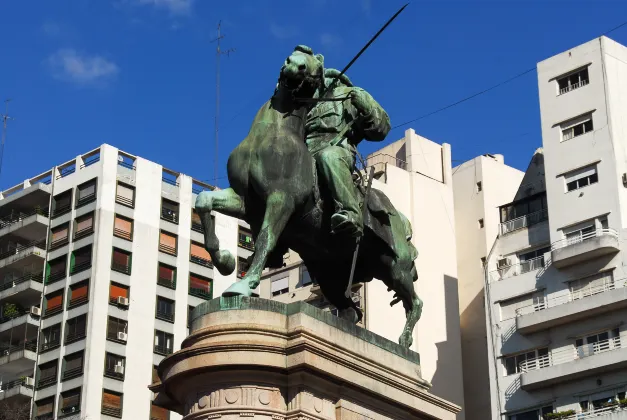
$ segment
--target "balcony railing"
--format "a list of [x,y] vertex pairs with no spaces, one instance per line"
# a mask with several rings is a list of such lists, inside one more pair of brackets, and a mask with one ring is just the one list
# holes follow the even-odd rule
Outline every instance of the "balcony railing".
[[201,289],[189,287],[189,295],[191,295],[206,300],[211,299],[211,294],[209,291]]
[[32,211],[24,212],[14,212],[1,218],[0,219],[0,229],[4,228],[13,224],[20,222],[25,219],[36,214],[41,215],[47,217],[49,216],[48,208],[44,208],[36,207]]
[[88,195],[83,196],[77,199],[76,206],[76,208],[80,207],[89,203],[96,200],[96,194],[95,192]]
[[576,290],[568,290],[564,293],[547,297],[540,301],[531,305],[519,308],[516,311],[516,316],[521,316],[562,305],[571,302],[593,296],[598,294],[627,286],[627,278],[612,281],[612,282],[596,286],[589,286]]
[[118,160],[118,165],[128,169],[135,170],[134,162],[130,163],[126,162],[122,160]]
[[76,368],[65,370],[63,373],[62,379],[65,380],[71,379],[82,375],[83,373],[83,366],[81,366]]
[[130,274],[131,272],[131,266],[126,264],[122,264],[114,262],[112,262],[112,270],[126,274]]
[[178,216],[177,211],[172,210],[167,208],[162,208],[161,213],[161,218],[165,220],[169,221],[173,223],[178,223]]
[[24,275],[18,278],[10,280],[5,280],[0,286],[0,291],[8,290],[22,283],[29,281],[34,281],[40,283],[42,282],[43,272],[38,272],[40,273],[28,274]]
[[162,320],[169,322],[174,322],[174,317],[175,319],[174,312],[172,311],[167,311],[157,310],[156,313],[156,318]]
[[46,342],[43,339],[40,343],[39,347],[41,352],[50,350],[60,346],[61,341],[60,338],[56,338],[56,339]]
[[173,349],[169,347],[160,345],[155,345],[154,348],[154,352],[161,355],[169,355],[173,353]]
[[66,276],[66,271],[65,267],[61,270],[56,270],[55,272],[51,272],[47,277],[45,283],[47,285],[49,285],[64,279]]
[[27,314],[28,312],[23,309],[16,308],[14,309],[8,313],[5,312],[4,314],[0,315],[0,324],[2,324],[23,316]]
[[88,269],[91,268],[92,264],[91,259],[91,255],[88,260],[74,265],[70,270],[70,274],[75,274]]
[[517,230],[537,224],[546,220],[548,220],[548,209],[542,209],[542,210],[524,215],[520,217],[504,222],[500,223],[500,235],[504,235]]
[[198,256],[191,255],[190,257],[190,261],[196,264],[198,264],[209,268],[213,267],[211,260],[208,260]]
[[387,154],[379,153],[374,155],[367,158],[367,165],[369,166],[382,167],[386,164],[390,164],[394,166],[404,170],[408,170],[408,163],[402,160]]
[[621,348],[621,342],[620,337],[616,337],[594,343],[588,344],[578,347],[561,349],[552,351],[547,355],[536,358],[530,359],[520,363],[520,369],[523,373],[530,371],[570,362]]
[[60,304],[52,308],[46,308],[43,314],[44,318],[59,314],[59,313],[63,312],[63,306]]
[[122,416],[122,408],[118,407],[103,405],[101,409],[101,413],[105,415],[121,418]]
[[579,82],[560,89],[559,91],[559,95],[561,95],[577,89],[584,86],[588,85],[589,81],[585,79],[583,79],[579,81]]
[[0,386],[0,390],[5,391],[22,386],[24,386],[28,388],[32,388],[32,387],[25,384],[26,380],[25,378],[21,378],[23,379],[19,379],[11,381],[6,383],[2,383]]
[[53,385],[57,382],[57,376],[55,371],[55,374],[51,376],[43,378],[42,379],[41,377],[37,383],[36,389],[40,389]]
[[19,352],[23,351],[27,351],[36,352],[37,350],[37,345],[36,341],[28,341],[24,343],[17,345],[4,346],[0,347],[0,355],[5,356]]
[[583,234],[565,238],[561,240],[555,242],[551,244],[551,249],[554,250],[560,249],[568,246],[580,243],[598,237],[605,236],[609,236],[613,237],[618,238],[618,234],[616,230],[612,229],[597,229],[597,230]]
[[84,296],[75,299],[71,299],[68,305],[68,309],[71,309],[84,304],[88,302],[89,300],[88,296]]
[[495,270],[491,272],[491,278],[494,280],[500,280],[516,276],[544,268],[544,256],[540,256],[520,263],[507,266],[502,266]]
[[81,329],[73,332],[71,332],[66,335],[65,342],[66,345],[80,340],[85,338],[86,336],[86,331],[84,325]]
[[108,367],[105,371],[104,376],[116,379],[123,380],[124,378],[124,373],[119,373],[114,371],[116,370],[113,368]]
[[158,285],[172,289],[176,289],[176,280],[170,278],[158,277],[157,283]]
[[100,161],[100,156],[99,154],[86,159],[85,158],[83,165],[80,166],[80,169],[90,166]]
[[201,233],[204,233],[204,231],[201,223],[196,223],[192,222],[191,226],[191,230]]
[[71,204],[69,203],[61,206],[55,206],[55,207],[52,212],[52,217],[55,218],[67,213],[71,211]]
[[71,406],[61,408],[60,413],[63,417],[64,416],[71,414],[76,414],[80,413],[80,404],[75,404],[73,405],[69,405]]
[[176,248],[163,244],[160,243],[159,246],[159,251],[172,255],[176,255]]
[[179,186],[179,182],[176,180],[171,179],[166,177],[162,177],[162,181],[167,184],[178,187]]
[[80,230],[75,232],[74,236],[74,240],[77,240],[88,236],[94,233],[93,225]]
[[133,208],[134,206],[134,199],[130,199],[120,195],[116,195],[116,202],[123,205]]
[[45,239],[43,240],[37,240],[23,245],[19,244],[9,246],[7,249],[0,252],[0,259],[8,258],[8,257],[19,254],[21,252],[30,248],[36,247],[42,249],[46,249],[46,243]]
[[609,417],[616,412],[627,411],[627,403],[615,401],[613,402],[609,402],[604,404],[603,408],[595,408],[591,406],[587,411],[581,411],[571,415],[564,417],[560,417],[561,420],[585,420],[593,418],[602,418],[600,417],[611,419],[616,417]]
[[115,228],[114,229],[114,235],[123,239],[129,240],[130,241],[132,240],[132,236],[131,232],[126,231],[121,229]]
[[66,235],[65,237],[52,241],[51,241],[48,249],[51,250],[53,250],[61,247],[69,243],[69,239]]

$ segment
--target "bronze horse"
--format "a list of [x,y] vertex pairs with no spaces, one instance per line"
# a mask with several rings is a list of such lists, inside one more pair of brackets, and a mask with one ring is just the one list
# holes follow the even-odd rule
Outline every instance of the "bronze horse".
[[[229,251],[220,250],[211,211],[246,220],[251,226],[255,243],[255,250],[250,268],[242,280],[232,285],[223,296],[242,295],[249,296],[259,284],[264,267],[281,267],[284,250],[292,249],[300,255],[313,278],[317,281],[325,298],[338,309],[340,317],[356,323],[363,315],[351,299],[344,295],[348,284],[355,242],[353,238],[343,238],[330,233],[330,217],[333,212],[333,205],[324,187],[318,188],[315,164],[305,144],[305,124],[311,101],[304,100],[319,95],[324,87],[323,59],[304,46],[300,46],[285,60],[274,95],[258,111],[248,135],[230,154],[227,166],[230,188],[201,193],[196,200],[196,210],[200,215],[205,235],[205,246],[219,272],[228,276],[235,268],[235,259]],[[411,242],[411,227],[407,218],[397,211],[381,191],[372,189],[368,200],[364,231],[353,283],[367,282],[375,278],[381,279],[395,294],[392,304],[402,301],[406,314],[406,323],[398,343],[406,347],[411,347],[414,326],[421,316],[422,302],[415,292],[413,284],[418,278],[414,261],[418,254]]]

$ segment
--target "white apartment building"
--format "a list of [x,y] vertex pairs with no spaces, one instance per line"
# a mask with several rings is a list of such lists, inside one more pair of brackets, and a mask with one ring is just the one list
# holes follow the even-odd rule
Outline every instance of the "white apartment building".
[[[458,295],[458,267],[457,263],[451,151],[449,144],[440,145],[416,134],[412,128],[405,132],[404,138],[391,144],[367,157],[368,165],[374,165],[376,170],[373,187],[385,192],[395,206],[410,220],[413,230],[413,242],[420,254],[416,262],[419,276],[416,286],[417,293],[424,302],[422,317],[416,327],[412,349],[420,353],[422,376],[433,384],[432,393],[464,407]],[[405,314],[401,304],[390,307],[392,296],[382,282],[375,279],[370,283],[354,286],[354,298],[365,314],[361,326],[397,343],[405,322]],[[293,250],[285,259],[286,267],[266,272],[260,286],[260,297],[287,302],[305,300],[319,307],[329,307]],[[458,419],[469,418],[464,410],[458,415]]]
[[[32,418],[43,420],[63,418],[100,419],[164,420],[170,418],[170,413],[151,405],[152,394],[147,387],[154,380],[154,367],[167,355],[177,350],[188,333],[188,314],[192,308],[213,296],[219,296],[246,268],[242,265],[229,277],[213,271],[210,259],[203,247],[202,229],[193,211],[196,194],[211,187],[204,183],[108,145],[104,145],[0,193],[0,352],[0,405],[32,406]],[[250,255],[250,236],[243,222],[216,213],[217,233],[224,247],[243,260]]]
[[493,419],[517,420],[562,418],[627,420],[626,400],[627,384],[627,326],[627,290],[625,286],[627,259],[625,240],[627,230],[627,113],[623,102],[627,95],[627,48],[605,37],[601,37],[541,62],[537,65],[542,127],[543,149],[536,152],[513,202],[501,207],[500,234],[486,262],[486,292],[487,322]]
[[464,387],[464,401],[467,420],[481,420],[490,418],[490,381],[488,363],[486,320],[484,293],[484,265],[493,243],[498,234],[499,216],[498,206],[512,201],[523,177],[524,173],[505,164],[503,156],[486,154],[475,158],[453,168],[453,184],[457,249],[457,264],[459,291],[459,306]]

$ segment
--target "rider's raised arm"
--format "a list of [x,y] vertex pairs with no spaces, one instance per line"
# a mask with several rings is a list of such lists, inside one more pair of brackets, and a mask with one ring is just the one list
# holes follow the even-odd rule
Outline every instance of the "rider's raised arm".
[[351,93],[352,99],[352,103],[359,111],[362,116],[360,128],[364,134],[364,138],[369,141],[383,141],[391,129],[390,120],[388,114],[374,98],[366,91],[360,88],[353,88]]

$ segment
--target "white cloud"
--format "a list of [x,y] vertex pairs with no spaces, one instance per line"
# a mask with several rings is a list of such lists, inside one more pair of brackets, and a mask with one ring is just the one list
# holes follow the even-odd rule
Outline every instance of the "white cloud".
[[270,31],[272,35],[276,38],[281,40],[296,37],[299,33],[297,28],[293,26],[283,26],[272,23],[270,27]]
[[157,8],[165,9],[174,15],[188,15],[191,11],[193,0],[136,0],[139,4],[146,5],[151,5]]
[[327,47],[334,46],[338,46],[342,42],[341,38],[337,37],[337,36],[330,33],[322,33],[320,36],[320,42],[323,46]]
[[52,70],[54,77],[60,80],[71,82],[82,86],[89,85],[100,85],[114,78],[119,72],[118,66],[113,62],[100,55],[89,56],[80,54],[73,49],[62,49],[48,57],[48,63]]

